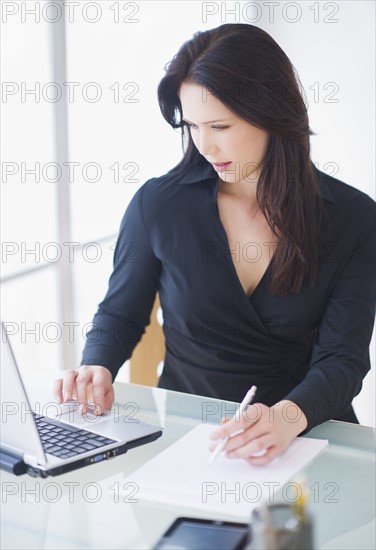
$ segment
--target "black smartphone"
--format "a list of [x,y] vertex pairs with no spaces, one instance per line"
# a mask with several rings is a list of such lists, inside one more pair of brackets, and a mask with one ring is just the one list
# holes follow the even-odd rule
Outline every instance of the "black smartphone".
[[159,540],[152,550],[170,550],[174,549],[185,550],[243,550],[248,542],[249,525],[241,523],[184,517],[178,517]]

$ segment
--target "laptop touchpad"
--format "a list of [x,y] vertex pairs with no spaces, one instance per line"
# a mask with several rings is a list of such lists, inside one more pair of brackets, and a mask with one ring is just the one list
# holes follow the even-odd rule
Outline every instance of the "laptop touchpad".
[[99,424],[87,429],[101,435],[118,440],[122,440],[127,441],[137,439],[156,432],[156,427],[134,419],[131,421],[126,417],[119,416],[116,422],[112,419],[107,419]]

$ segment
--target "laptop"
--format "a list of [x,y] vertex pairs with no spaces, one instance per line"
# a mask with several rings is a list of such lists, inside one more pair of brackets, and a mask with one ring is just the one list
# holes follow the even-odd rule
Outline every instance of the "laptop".
[[82,415],[78,410],[78,402],[73,400],[64,404],[50,403],[48,407],[32,411],[25,387],[4,325],[1,321],[1,416],[0,467],[17,475],[24,473],[41,477],[54,476],[121,455],[131,449],[158,439],[162,434],[162,428],[139,421],[135,418],[119,414],[119,410],[105,411],[101,417],[94,414],[93,403],[86,414]]

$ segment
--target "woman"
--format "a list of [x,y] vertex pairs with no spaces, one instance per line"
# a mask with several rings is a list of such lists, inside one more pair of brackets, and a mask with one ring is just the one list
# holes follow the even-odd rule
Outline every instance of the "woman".
[[142,336],[158,290],[164,317],[166,356],[160,387],[240,402],[251,385],[257,385],[256,401],[238,423],[231,419],[213,433],[213,440],[230,435],[241,428],[243,432],[231,438],[225,448],[228,457],[242,457],[254,465],[268,463],[286,448],[294,438],[329,418],[357,422],[351,403],[370,367],[368,351],[375,311],[374,258],[375,203],[367,195],[318,171],[310,159],[310,130],[307,112],[293,67],[284,52],[267,33],[252,25],[228,24],[197,34],[184,44],[168,66],[157,92],[162,115],[173,128],[182,128],[184,159],[166,175],[150,179],[138,190],[129,205],[122,222],[109,289],[94,318],[94,329],[89,333],[81,366],[54,383],[57,400],[70,399],[74,392],[84,408],[89,384],[99,410],[111,406],[114,396],[111,382]]

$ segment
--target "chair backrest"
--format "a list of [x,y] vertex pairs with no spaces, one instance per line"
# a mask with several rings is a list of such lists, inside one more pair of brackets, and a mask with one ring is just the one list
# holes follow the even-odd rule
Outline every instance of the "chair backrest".
[[156,386],[158,382],[157,367],[160,362],[163,361],[165,354],[165,340],[162,328],[157,319],[157,313],[160,305],[158,293],[151,313],[150,323],[147,327],[145,332],[141,340],[134,349],[130,362],[130,382],[151,386]]

